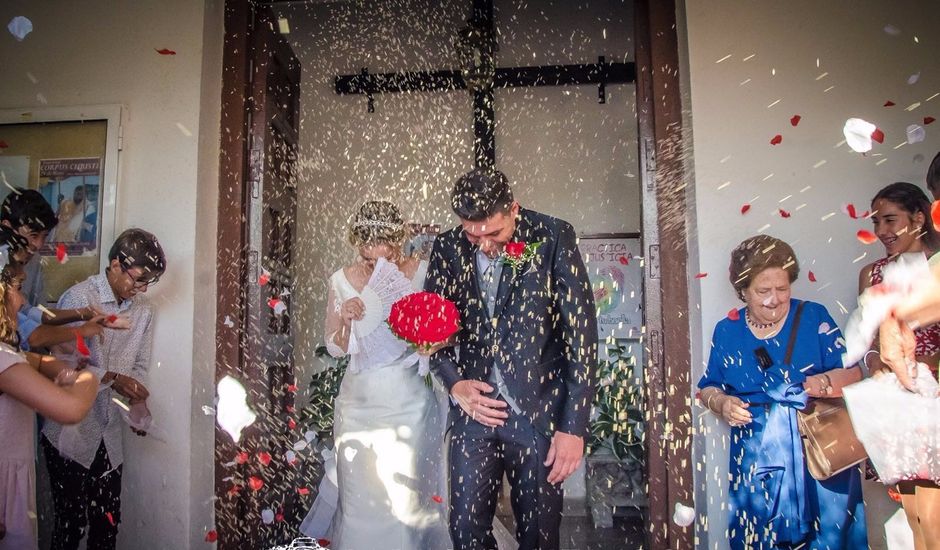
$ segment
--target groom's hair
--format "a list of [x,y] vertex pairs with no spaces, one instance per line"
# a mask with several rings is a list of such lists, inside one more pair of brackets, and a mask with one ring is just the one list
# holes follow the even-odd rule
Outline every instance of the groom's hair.
[[514,199],[508,180],[502,172],[491,168],[477,168],[459,177],[452,191],[452,207],[459,219],[476,222],[484,220],[498,213],[507,213],[511,210]]

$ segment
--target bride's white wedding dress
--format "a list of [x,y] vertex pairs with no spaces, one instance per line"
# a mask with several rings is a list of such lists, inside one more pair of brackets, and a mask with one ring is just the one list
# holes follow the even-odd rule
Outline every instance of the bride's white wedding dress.
[[429,387],[417,371],[417,356],[407,345],[392,334],[386,323],[391,304],[403,296],[422,289],[427,264],[423,262],[410,280],[392,263],[380,258],[369,281],[361,291],[356,290],[341,269],[331,276],[326,328],[326,343],[332,356],[346,355],[332,340],[341,325],[339,307],[347,300],[358,297],[365,303],[364,319],[352,323],[348,352],[350,361],[335,403],[334,430],[339,498],[333,525],[331,548],[338,550],[392,550],[445,549],[451,547],[447,531],[447,496],[444,482],[443,417],[440,400],[447,397]]

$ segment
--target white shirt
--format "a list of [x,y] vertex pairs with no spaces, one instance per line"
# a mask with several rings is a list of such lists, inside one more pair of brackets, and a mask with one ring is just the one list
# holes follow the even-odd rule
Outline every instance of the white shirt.
[[[92,276],[68,289],[59,300],[57,307],[61,309],[75,309],[92,305],[101,309],[105,313],[127,317],[131,323],[131,328],[124,330],[109,329],[104,331],[102,343],[97,336],[85,340],[91,355],[91,363],[102,369],[131,377],[146,385],[151,354],[152,340],[152,307],[146,297],[139,294],[130,300],[125,300],[119,305],[105,274]],[[69,449],[65,450],[58,444],[63,426],[55,422],[47,421],[42,431],[49,441],[68,457],[86,468],[90,468],[100,443],[104,441],[111,465],[114,469],[123,463],[122,435],[122,418],[120,409],[111,399],[120,395],[108,387],[103,387],[99,392],[92,409],[83,421],[77,425],[80,438],[69,437]]]

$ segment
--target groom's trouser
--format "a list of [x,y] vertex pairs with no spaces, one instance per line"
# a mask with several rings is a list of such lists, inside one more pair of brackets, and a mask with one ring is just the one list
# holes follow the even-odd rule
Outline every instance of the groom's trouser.
[[496,550],[497,544],[491,531],[504,472],[508,478],[511,488],[510,496],[516,524],[516,538],[519,542],[519,550],[553,550],[559,548],[559,531],[563,501],[561,484],[553,485],[546,482],[551,468],[543,466],[550,444],[548,437],[537,432],[529,420],[507,408],[509,415],[504,426],[490,429],[463,414],[452,428],[450,443],[450,531],[455,550]]

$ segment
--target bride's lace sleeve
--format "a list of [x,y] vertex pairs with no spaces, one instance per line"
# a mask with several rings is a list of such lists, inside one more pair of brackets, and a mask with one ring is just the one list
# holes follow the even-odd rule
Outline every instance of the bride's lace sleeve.
[[342,303],[337,291],[335,282],[332,277],[330,281],[326,307],[325,325],[324,336],[328,353],[332,356],[338,358],[347,355],[348,337],[348,330],[347,328],[345,338],[343,334],[345,327],[340,312]]

